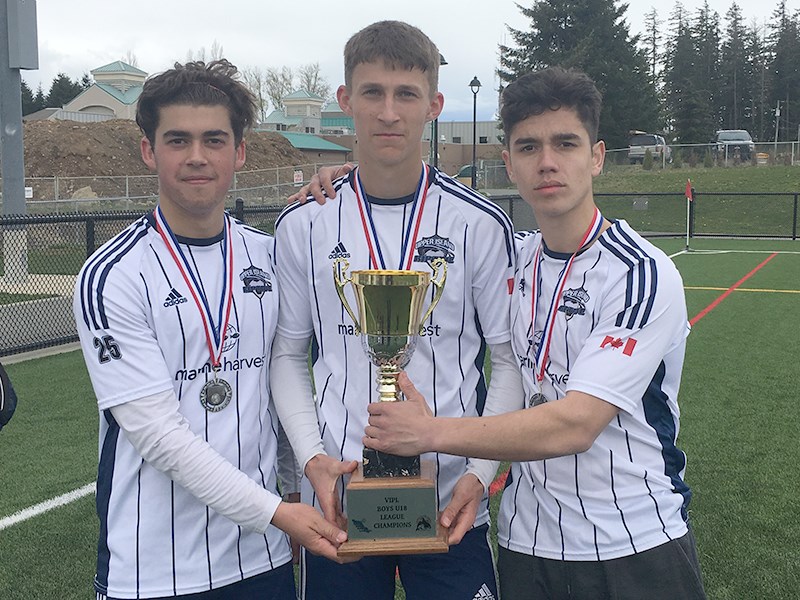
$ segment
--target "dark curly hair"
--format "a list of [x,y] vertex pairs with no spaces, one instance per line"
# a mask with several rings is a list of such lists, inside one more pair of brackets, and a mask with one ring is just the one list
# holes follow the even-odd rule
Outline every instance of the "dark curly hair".
[[224,106],[228,109],[236,145],[242,141],[245,132],[254,124],[257,112],[255,97],[239,79],[237,68],[225,59],[219,59],[206,64],[200,60],[184,64],[176,63],[173,68],[148,79],[145,83],[137,105],[136,122],[151,144],[155,145],[155,132],[159,124],[160,111],[162,107],[174,105],[207,106]]
[[601,94],[590,77],[581,71],[556,67],[550,67],[523,75],[508,85],[502,92],[500,113],[506,144],[510,145],[510,134],[517,124],[531,116],[543,114],[546,110],[557,110],[561,108],[568,108],[574,110],[588,133],[592,145],[597,141],[602,98]]

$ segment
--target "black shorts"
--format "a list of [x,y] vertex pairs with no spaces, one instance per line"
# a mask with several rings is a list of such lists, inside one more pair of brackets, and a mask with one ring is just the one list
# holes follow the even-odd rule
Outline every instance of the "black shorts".
[[705,596],[693,534],[690,530],[685,536],[640,553],[605,561],[564,561],[540,558],[500,548],[498,552],[498,572],[502,600],[646,600],[704,600]]
[[488,524],[469,530],[460,543],[451,547],[447,553],[394,556],[369,556],[352,563],[342,565],[304,551],[301,563],[301,581],[302,597],[308,600],[393,600],[395,596],[396,577],[398,572],[407,600],[472,600],[476,598],[490,600],[497,599],[497,588],[491,548],[488,539]]

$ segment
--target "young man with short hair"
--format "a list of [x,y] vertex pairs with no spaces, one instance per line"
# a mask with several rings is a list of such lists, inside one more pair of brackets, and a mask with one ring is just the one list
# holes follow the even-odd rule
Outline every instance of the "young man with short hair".
[[[347,258],[351,270],[372,269],[430,270],[432,257],[443,256],[448,264],[443,296],[426,324],[408,368],[431,401],[434,413],[451,417],[478,415],[485,401],[487,411],[500,410],[496,401],[511,397],[521,387],[511,347],[508,314],[514,253],[512,227],[506,215],[492,203],[421,160],[421,139],[427,123],[440,115],[444,98],[438,90],[439,49],[417,28],[393,20],[372,24],[354,35],[345,46],[345,83],[336,94],[343,111],[353,117],[359,146],[359,168],[334,183],[342,201],[289,206],[276,223],[276,267],[281,290],[281,312],[272,355],[273,389],[283,425],[310,485],[304,489],[303,500],[319,506],[329,520],[341,523],[344,498],[340,477],[352,471],[362,456],[362,434],[367,422],[367,404],[377,402],[376,371],[364,352],[336,291],[332,268],[336,257]],[[489,539],[487,490],[497,464],[432,453],[422,458],[435,461],[438,480],[438,504],[443,524],[451,527],[451,547],[447,554],[371,557],[344,566],[305,554],[303,578],[305,598],[392,600],[398,571],[408,599],[488,599],[498,597]],[[487,392],[482,366],[487,346],[492,349],[492,383]],[[316,406],[307,366],[307,352],[313,336]]]
[[225,199],[235,171],[245,164],[244,133],[255,120],[253,97],[238,79],[236,67],[224,60],[209,63],[193,62],[175,67],[146,81],[138,102],[137,121],[144,134],[141,144],[142,161],[159,176],[159,206],[106,243],[89,258],[77,278],[74,307],[82,347],[100,410],[100,427],[97,505],[100,527],[95,587],[99,599],[184,597],[200,600],[231,598],[294,600],[295,588],[287,532],[311,550],[332,558],[347,535],[306,505],[283,503],[278,495],[276,457],[278,420],[269,392],[270,348],[277,321],[278,291],[272,264],[274,243],[270,236],[237,222],[225,213]]
[[603,219],[593,199],[592,180],[602,171],[605,144],[597,139],[601,97],[593,82],[583,73],[551,68],[522,76],[504,89],[500,111],[507,145],[504,155],[508,174],[534,212],[540,231],[519,237],[512,312],[512,342],[524,381],[526,409],[503,415],[470,419],[435,419],[406,375],[399,377],[408,402],[372,405],[364,444],[378,450],[406,455],[429,451],[514,461],[501,504],[498,527],[500,588],[504,600],[554,599],[683,600],[704,598],[703,585],[687,511],[691,493],[683,478],[687,459],[676,445],[679,426],[678,397],[688,326],[681,276],[667,256],[623,222]]

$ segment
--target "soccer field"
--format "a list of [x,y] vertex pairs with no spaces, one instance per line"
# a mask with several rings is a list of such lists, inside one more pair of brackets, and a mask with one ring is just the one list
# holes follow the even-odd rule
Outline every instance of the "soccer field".
[[[689,337],[680,401],[682,414],[679,446],[688,454],[687,480],[694,494],[690,510],[709,598],[716,600],[797,599],[800,588],[800,500],[800,447],[795,436],[800,426],[800,413],[795,405],[800,341],[800,241],[693,239],[691,251],[685,253],[683,240],[658,240],[683,274],[692,333]],[[21,402],[16,415],[0,436],[0,600],[91,598],[97,528],[91,485],[96,475],[98,414],[81,355],[75,351],[7,365]]]

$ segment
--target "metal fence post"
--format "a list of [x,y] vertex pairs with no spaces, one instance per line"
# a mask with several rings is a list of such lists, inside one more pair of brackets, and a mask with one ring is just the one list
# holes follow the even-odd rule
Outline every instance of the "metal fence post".
[[244,199],[238,196],[235,200],[235,217],[240,221],[244,222]]
[[91,217],[87,217],[86,222],[86,257],[87,259],[91,256],[94,251],[95,247],[95,220]]

